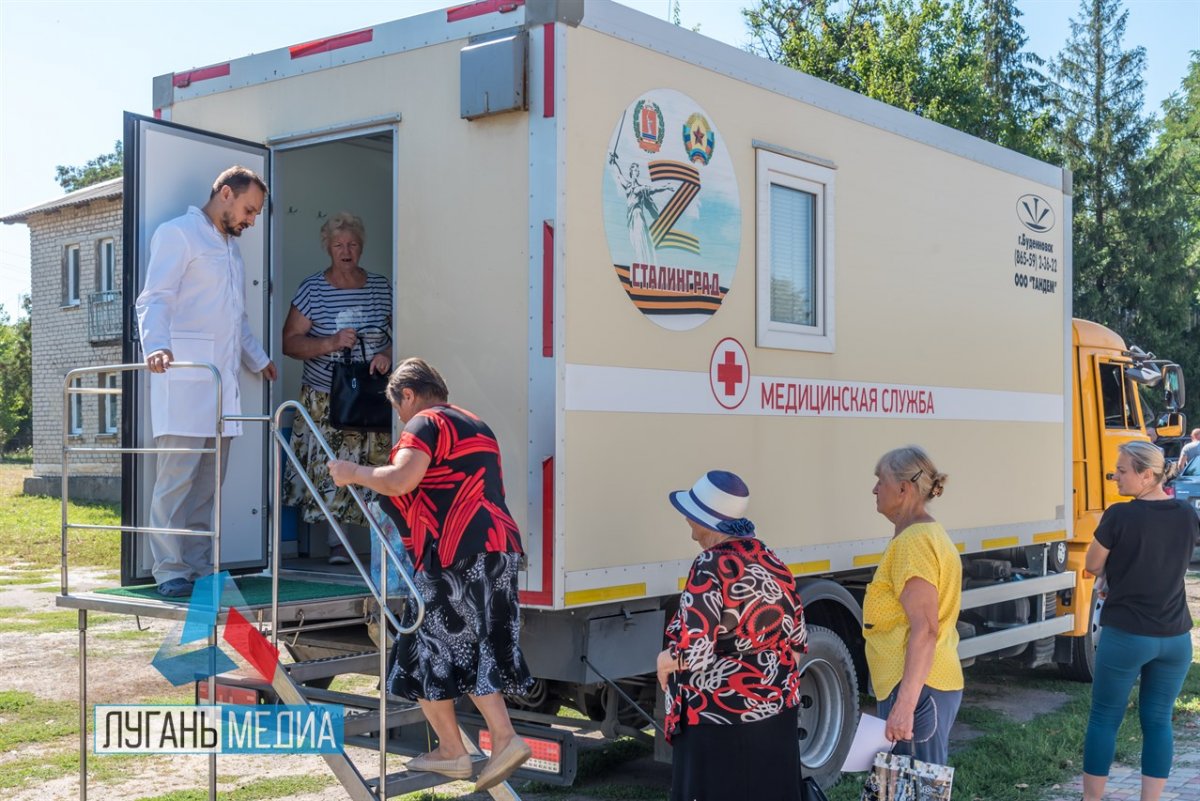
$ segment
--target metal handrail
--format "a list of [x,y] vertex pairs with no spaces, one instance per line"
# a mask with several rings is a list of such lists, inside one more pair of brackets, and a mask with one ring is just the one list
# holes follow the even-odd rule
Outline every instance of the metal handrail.
[[[382,801],[387,799],[387,733],[388,693],[384,682],[387,671],[387,624],[392,625],[399,634],[411,633],[421,625],[425,612],[425,604],[405,566],[367,509],[359,490],[350,484],[346,488],[362,512],[372,536],[378,540],[386,557],[392,561],[416,603],[416,613],[412,627],[404,628],[395,618],[388,606],[388,562],[380,559],[380,583],[377,589],[372,576],[363,566],[336,518],[330,511],[288,442],[282,435],[282,414],[291,407],[307,424],[310,433],[331,461],[337,458],[306,408],[296,400],[282,402],[275,412],[272,431],[277,446],[271,450],[272,459],[270,467],[273,479],[273,494],[276,499],[282,498],[282,471],[277,463],[279,453],[285,454],[324,515],[378,604],[381,613],[378,645],[380,685],[378,709],[380,725],[378,737],[378,777],[377,796]],[[272,644],[278,648],[278,581],[281,545],[281,502],[272,504],[273,525],[272,608]]]
[[[377,588],[369,570],[364,568],[335,515],[331,512],[282,432],[281,418],[284,410],[292,409],[305,420],[315,440],[331,461],[337,458],[307,410],[299,401],[289,400],[279,404],[274,414],[273,434],[278,452],[285,454],[328,522],[379,606],[381,613],[399,634],[413,633],[422,623],[425,611],[424,601],[398,554],[373,519],[358,489],[353,486],[347,486],[349,493],[361,510],[373,537],[377,537],[385,554],[390,558],[418,606],[414,624],[409,627],[403,627],[387,607],[386,598],[387,563],[381,560],[381,589]],[[281,504],[277,502],[272,505],[273,517],[273,584],[277,587],[281,544]],[[281,498],[281,472],[277,467],[273,469],[274,495],[276,499]],[[273,593],[272,616],[272,631],[274,631],[278,613],[278,591]]]
[[[61,594],[69,595],[68,568],[68,529],[95,530],[115,530],[132,533],[169,534],[192,536],[210,536],[213,541],[213,569],[216,574],[220,567],[220,526],[221,514],[222,452],[224,448],[222,406],[222,379],[218,368],[213,363],[171,362],[169,369],[207,369],[213,377],[216,397],[214,424],[214,448],[103,447],[71,446],[69,426],[70,400],[72,395],[117,395],[120,391],[115,388],[72,386],[72,382],[83,375],[148,371],[149,367],[144,363],[133,363],[74,368],[65,374],[63,388],[63,451],[62,455],[61,498]],[[149,454],[166,453],[186,453],[215,454],[214,474],[215,488],[213,506],[213,525],[210,531],[201,531],[135,526],[104,526],[93,524],[73,524],[68,522],[69,482],[69,455],[73,453]]]

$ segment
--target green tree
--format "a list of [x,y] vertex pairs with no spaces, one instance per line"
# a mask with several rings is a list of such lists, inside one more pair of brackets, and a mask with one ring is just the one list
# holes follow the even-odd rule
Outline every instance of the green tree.
[[26,315],[12,324],[6,311],[0,308],[0,445],[5,451],[14,447],[26,447],[31,444],[32,422],[32,390],[30,297],[26,295],[22,303]]
[[1143,183],[1143,156],[1150,137],[1151,122],[1142,114],[1145,55],[1143,48],[1121,49],[1127,15],[1118,0],[1080,0],[1079,19],[1071,18],[1071,37],[1051,68],[1056,81],[1055,100],[1062,119],[1060,146],[1065,165],[1074,172],[1074,260],[1075,314],[1105,323],[1120,330],[1127,329],[1135,308],[1131,304],[1131,271],[1139,244],[1134,237],[1135,198]]
[[1141,324],[1153,326],[1156,352],[1182,364],[1193,388],[1187,411],[1193,423],[1200,421],[1200,51],[1194,51],[1179,91],[1162,103],[1163,118],[1157,127],[1157,138],[1145,162],[1146,181],[1136,218],[1145,247],[1137,272],[1148,276],[1140,290],[1138,310],[1155,309],[1155,315]]
[[80,166],[56,165],[56,180],[65,191],[72,192],[100,182],[121,176],[123,172],[123,143],[119,140],[115,142],[113,152],[101,155]]
[[1048,81],[1042,71],[1046,62],[1040,57],[1025,50],[1028,38],[1018,19],[1022,14],[1014,0],[982,0],[980,27],[983,33],[981,42],[982,74],[986,105],[979,129],[972,132],[984,139],[1046,161],[1054,161],[1057,155],[1053,149],[1055,118],[1048,100]]
[[1045,109],[1043,83],[1038,58],[1024,51],[1026,39],[1014,0],[759,0],[757,6],[744,12],[752,37],[751,49],[768,58],[814,76],[969,133],[1041,158],[1052,152],[1045,145],[1054,118]]

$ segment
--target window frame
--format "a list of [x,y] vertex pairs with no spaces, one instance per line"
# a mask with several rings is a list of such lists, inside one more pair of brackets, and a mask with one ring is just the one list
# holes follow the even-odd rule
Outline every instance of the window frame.
[[[98,433],[102,435],[114,435],[119,433],[120,425],[119,408],[118,403],[119,395],[98,394]],[[115,372],[98,374],[98,386],[107,389],[120,389],[119,373]]]
[[[64,245],[63,306],[71,307],[81,305],[81,286],[82,270],[81,247],[78,243]],[[72,264],[72,255],[74,255],[74,264]]]
[[[1099,401],[1099,415],[1106,431],[1142,431],[1142,413],[1136,389],[1124,373],[1129,364],[1124,362],[1097,360],[1097,393]],[[1110,396],[1106,391],[1106,374],[1111,376],[1113,389],[1120,392],[1120,397]],[[1121,425],[1110,424],[1109,419],[1110,403],[1113,411],[1119,411],[1121,418]]]
[[[758,347],[829,353],[835,350],[835,188],[836,168],[761,149],[756,149],[756,340]],[[816,324],[811,326],[780,322],[771,319],[771,189],[773,184],[813,195],[814,278],[816,286],[814,301]]]
[[[116,258],[115,237],[104,237],[97,241],[97,292],[110,292],[116,289],[117,276],[116,271]],[[111,258],[106,259],[106,245],[110,251],[107,255]]]
[[[71,392],[69,396],[68,411],[68,436],[81,436],[83,432],[83,393]],[[71,383],[72,388],[83,388],[82,378],[74,378]]]

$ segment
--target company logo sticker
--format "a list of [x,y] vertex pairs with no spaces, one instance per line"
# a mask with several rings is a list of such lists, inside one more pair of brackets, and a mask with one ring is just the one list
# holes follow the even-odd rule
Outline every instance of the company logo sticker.
[[1033,194],[1025,194],[1018,199],[1016,210],[1018,218],[1027,229],[1039,233],[1050,231],[1056,223],[1056,217],[1049,203],[1045,199]]
[[[741,212],[736,179],[729,154],[711,117],[691,98],[673,89],[656,89],[636,99],[624,109],[609,142],[602,189],[604,226],[612,264],[622,287],[635,307],[659,326],[678,331],[694,329],[718,311],[732,284],[740,250]],[[677,133],[663,137],[667,129]]]
[[714,397],[721,406],[727,409],[736,409],[742,404],[747,395],[751,378],[748,359],[745,349],[738,340],[728,337],[719,341],[712,354],[709,367],[710,386]]

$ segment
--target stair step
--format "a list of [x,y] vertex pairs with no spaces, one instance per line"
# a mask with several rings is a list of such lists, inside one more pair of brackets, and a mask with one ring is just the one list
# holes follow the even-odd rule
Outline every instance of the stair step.
[[[346,715],[344,719],[344,733],[345,737],[379,732],[379,712],[377,710]],[[387,730],[399,726],[421,723],[425,721],[424,715],[419,707],[396,708],[390,704],[387,711]]]
[[377,675],[379,671],[379,656],[377,650],[360,653],[336,656],[286,664],[282,665],[294,682],[299,683],[351,673]]
[[[386,775],[386,793],[389,798],[442,785],[456,780],[436,773],[422,772],[399,771]],[[481,767],[486,758],[478,755],[474,760],[475,774]],[[366,779],[366,784],[374,791],[378,785],[378,778]]]
[[[378,697],[310,687],[300,687],[301,693],[309,702],[338,704],[353,709],[374,710],[378,709],[379,703]],[[398,708],[411,706],[410,702],[389,699],[389,705]]]

